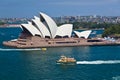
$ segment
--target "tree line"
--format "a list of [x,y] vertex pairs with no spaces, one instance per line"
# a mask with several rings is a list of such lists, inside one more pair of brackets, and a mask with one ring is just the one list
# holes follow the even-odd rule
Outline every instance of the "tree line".
[[0,25],[4,25],[5,23],[1,21],[0,20]]
[[104,33],[102,35],[103,37],[112,36],[110,37],[120,38],[120,24],[114,24],[116,25],[112,25],[104,30]]
[[[103,37],[112,36],[116,37],[120,37],[120,23],[105,23],[91,22],[74,22],[70,24],[73,24],[73,28],[74,30],[77,29],[104,29],[104,31],[102,35]],[[61,25],[63,24],[59,24],[57,25]],[[62,23],[65,24],[67,23]]]
[[[81,29],[81,28],[85,29],[83,28],[88,29],[99,29],[104,28],[105,29],[111,26],[118,25],[120,23],[115,24],[111,23],[105,23],[91,22],[74,22],[70,24],[73,24],[73,29]],[[60,25],[65,24],[67,23],[63,23],[61,24],[57,24]]]

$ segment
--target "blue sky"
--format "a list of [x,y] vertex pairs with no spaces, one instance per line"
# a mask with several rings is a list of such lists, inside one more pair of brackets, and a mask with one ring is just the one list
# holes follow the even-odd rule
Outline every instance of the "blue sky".
[[43,12],[49,15],[54,17],[55,16],[75,15],[93,15],[110,16],[120,16],[120,0],[0,0],[0,17],[4,18],[5,17],[34,17],[32,16],[37,15],[40,13],[38,12]]

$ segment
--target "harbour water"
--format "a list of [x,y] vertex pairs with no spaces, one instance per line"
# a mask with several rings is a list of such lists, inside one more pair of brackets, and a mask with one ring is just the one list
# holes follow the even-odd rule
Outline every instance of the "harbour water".
[[[3,46],[1,42],[17,38],[18,37],[21,30],[20,28],[0,28],[0,80],[120,80],[120,46],[91,46],[93,47],[88,46],[76,47],[69,47],[51,48],[47,48],[47,50],[46,51],[42,51],[42,50],[38,48],[36,49],[26,49],[28,50],[20,49],[15,49],[8,47]],[[56,60],[58,60],[61,55],[65,55],[69,57],[73,57],[77,60],[77,64],[75,65],[60,65],[56,64]]]

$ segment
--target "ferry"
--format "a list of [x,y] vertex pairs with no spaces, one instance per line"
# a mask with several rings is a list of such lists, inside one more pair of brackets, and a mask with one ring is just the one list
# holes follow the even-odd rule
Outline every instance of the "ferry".
[[48,49],[46,48],[41,48],[42,51],[46,51]]
[[61,56],[61,57],[57,62],[57,64],[76,64],[76,60],[74,58],[70,58],[65,56]]

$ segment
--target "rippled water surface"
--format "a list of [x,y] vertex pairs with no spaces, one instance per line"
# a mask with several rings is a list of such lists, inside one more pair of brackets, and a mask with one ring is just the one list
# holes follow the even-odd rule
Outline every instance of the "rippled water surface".
[[[91,47],[87,46],[79,47],[69,47],[51,48],[47,48],[47,50],[45,51],[43,51],[40,49],[39,48],[30,50],[28,48],[27,50],[21,49],[12,49],[8,47],[6,47],[2,45],[2,41],[7,40],[9,40],[17,38],[22,29],[19,28],[0,28],[0,72],[0,80],[120,80],[120,46],[95,46]],[[56,60],[58,60],[61,55],[65,55],[69,57],[73,57],[78,61],[76,65],[62,65],[56,64]]]

